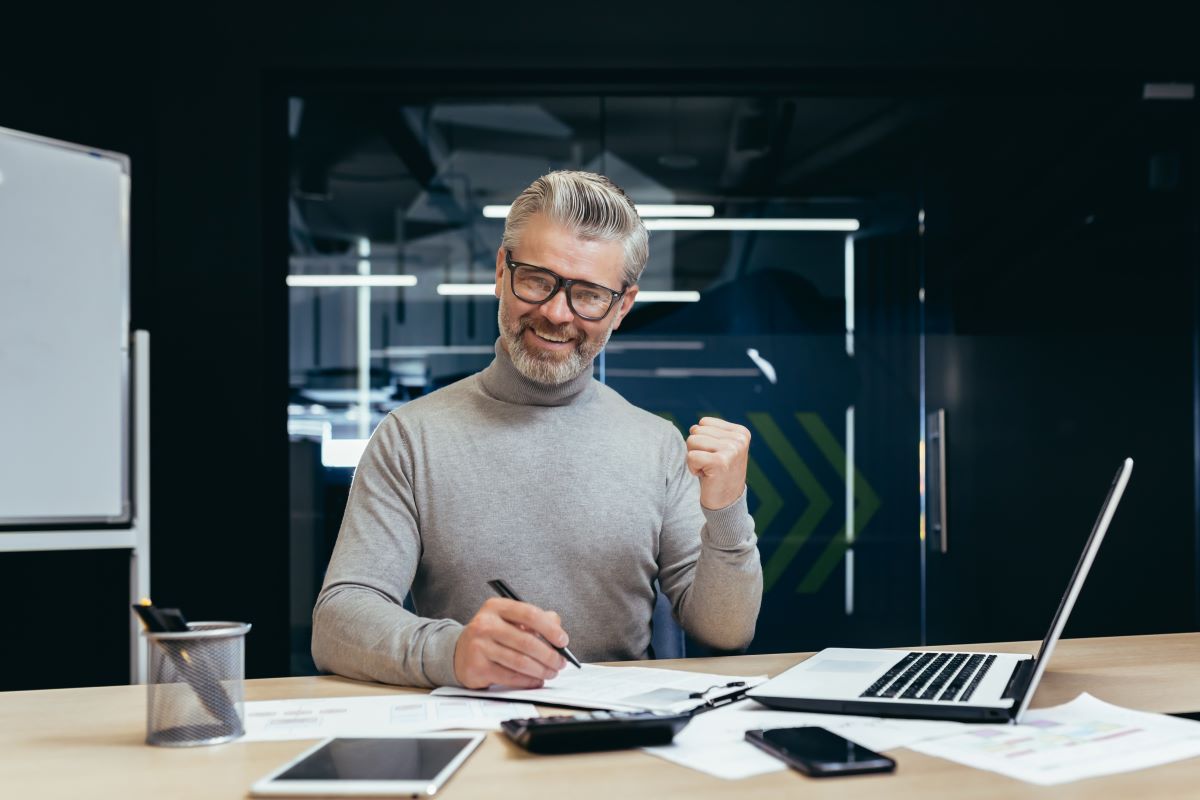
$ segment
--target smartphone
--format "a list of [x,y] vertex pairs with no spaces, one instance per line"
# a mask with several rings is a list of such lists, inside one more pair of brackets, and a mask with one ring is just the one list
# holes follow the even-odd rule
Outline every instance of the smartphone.
[[750,730],[745,733],[746,740],[810,777],[820,777],[894,771],[896,765],[893,759],[870,750],[820,727],[796,727],[766,730]]

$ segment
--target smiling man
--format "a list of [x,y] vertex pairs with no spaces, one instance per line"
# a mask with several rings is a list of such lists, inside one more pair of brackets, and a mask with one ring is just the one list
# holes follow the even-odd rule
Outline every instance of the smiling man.
[[[407,685],[538,686],[567,665],[549,644],[568,646],[583,661],[637,659],[647,657],[656,580],[671,602],[674,615],[692,636],[720,649],[743,649],[752,638],[762,593],[761,567],[744,491],[750,432],[720,419],[702,418],[684,442],[671,424],[632,405],[592,378],[592,362],[632,307],[648,254],[647,233],[629,197],[606,177],[565,170],[540,177],[513,202],[496,260],[499,334],[494,361],[484,371],[396,409],[378,426],[358,466],[337,543],[314,611],[313,654],[318,667],[353,678]],[[494,597],[486,581],[505,580],[526,603]],[[415,613],[402,607],[409,594]]]

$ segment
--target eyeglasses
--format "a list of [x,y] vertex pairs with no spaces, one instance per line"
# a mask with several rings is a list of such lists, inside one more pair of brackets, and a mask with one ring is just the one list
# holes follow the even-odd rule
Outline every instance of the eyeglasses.
[[699,699],[704,700],[708,703],[713,703],[715,699],[709,696],[714,692],[720,694],[720,690],[742,687],[746,686],[745,681],[732,681],[724,684],[713,685],[702,691],[693,692],[688,695],[689,699]]
[[549,269],[513,260],[511,251],[506,251],[506,262],[511,274],[511,287],[514,295],[524,302],[537,305],[545,304],[559,291],[565,288],[568,307],[576,315],[585,320],[593,321],[602,320],[629,288],[625,285],[620,292],[601,285],[589,282],[564,278]]

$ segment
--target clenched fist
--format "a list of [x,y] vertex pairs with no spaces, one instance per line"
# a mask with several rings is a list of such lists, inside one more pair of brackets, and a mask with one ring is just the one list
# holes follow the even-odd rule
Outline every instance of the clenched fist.
[[688,469],[700,480],[700,499],[703,507],[710,510],[721,509],[731,504],[741,496],[745,487],[750,437],[750,431],[742,426],[712,417],[703,417],[699,423],[691,427],[686,441]]
[[453,661],[455,676],[463,687],[477,689],[497,684],[515,688],[540,688],[545,680],[555,677],[566,665],[565,661],[546,641],[564,648],[569,641],[557,613],[543,610],[533,605],[504,598],[489,598],[462,631],[455,649]]

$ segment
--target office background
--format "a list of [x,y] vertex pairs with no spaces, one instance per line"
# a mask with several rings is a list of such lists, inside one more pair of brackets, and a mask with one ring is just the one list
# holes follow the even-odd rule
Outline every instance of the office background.
[[[353,387],[352,304],[336,290],[290,290],[287,275],[358,269],[357,239],[372,241],[371,271],[426,270],[422,285],[483,279],[498,230],[475,206],[507,200],[545,165],[623,169],[666,202],[715,201],[722,216],[852,216],[866,223],[854,246],[854,283],[847,293],[845,234],[671,236],[669,281],[652,288],[700,291],[699,303],[646,305],[617,338],[704,343],[704,358],[657,350],[610,354],[610,384],[649,409],[679,419],[698,413],[756,414],[752,501],[771,581],[755,650],[1039,638],[1119,458],[1133,455],[1138,471],[1067,635],[1193,631],[1197,623],[1197,108],[1195,100],[1145,99],[1146,84],[1194,83],[1200,68],[1185,6],[1144,6],[1136,17],[1105,18],[1062,9],[846,4],[813,8],[703,4],[583,12],[479,5],[451,17],[427,7],[318,12],[125,8],[69,25],[57,11],[28,11],[0,58],[0,125],[128,153],[134,162],[132,325],[152,332],[152,581],[158,603],[183,606],[192,618],[252,621],[246,672],[253,677],[304,671],[303,605],[335,523],[347,470],[324,466],[304,426],[321,391]],[[89,552],[0,555],[7,649],[0,677],[3,690],[125,681],[125,554]],[[490,341],[494,306],[485,298],[440,299],[403,289],[372,293],[379,349],[408,344],[388,337],[411,329],[420,346],[477,346]],[[949,550],[920,539],[922,425],[937,408],[947,410]],[[484,363],[463,358],[377,358],[378,409]],[[472,194],[437,171],[459,151],[526,164]],[[844,454],[855,429],[854,600],[848,614]],[[717,360],[737,375],[647,379],[656,368],[699,369]],[[434,238],[460,261],[399,245]],[[776,368],[774,384],[745,355],[752,346]],[[58,657],[67,624],[81,661]],[[846,311],[854,297],[854,354],[846,350]]]

